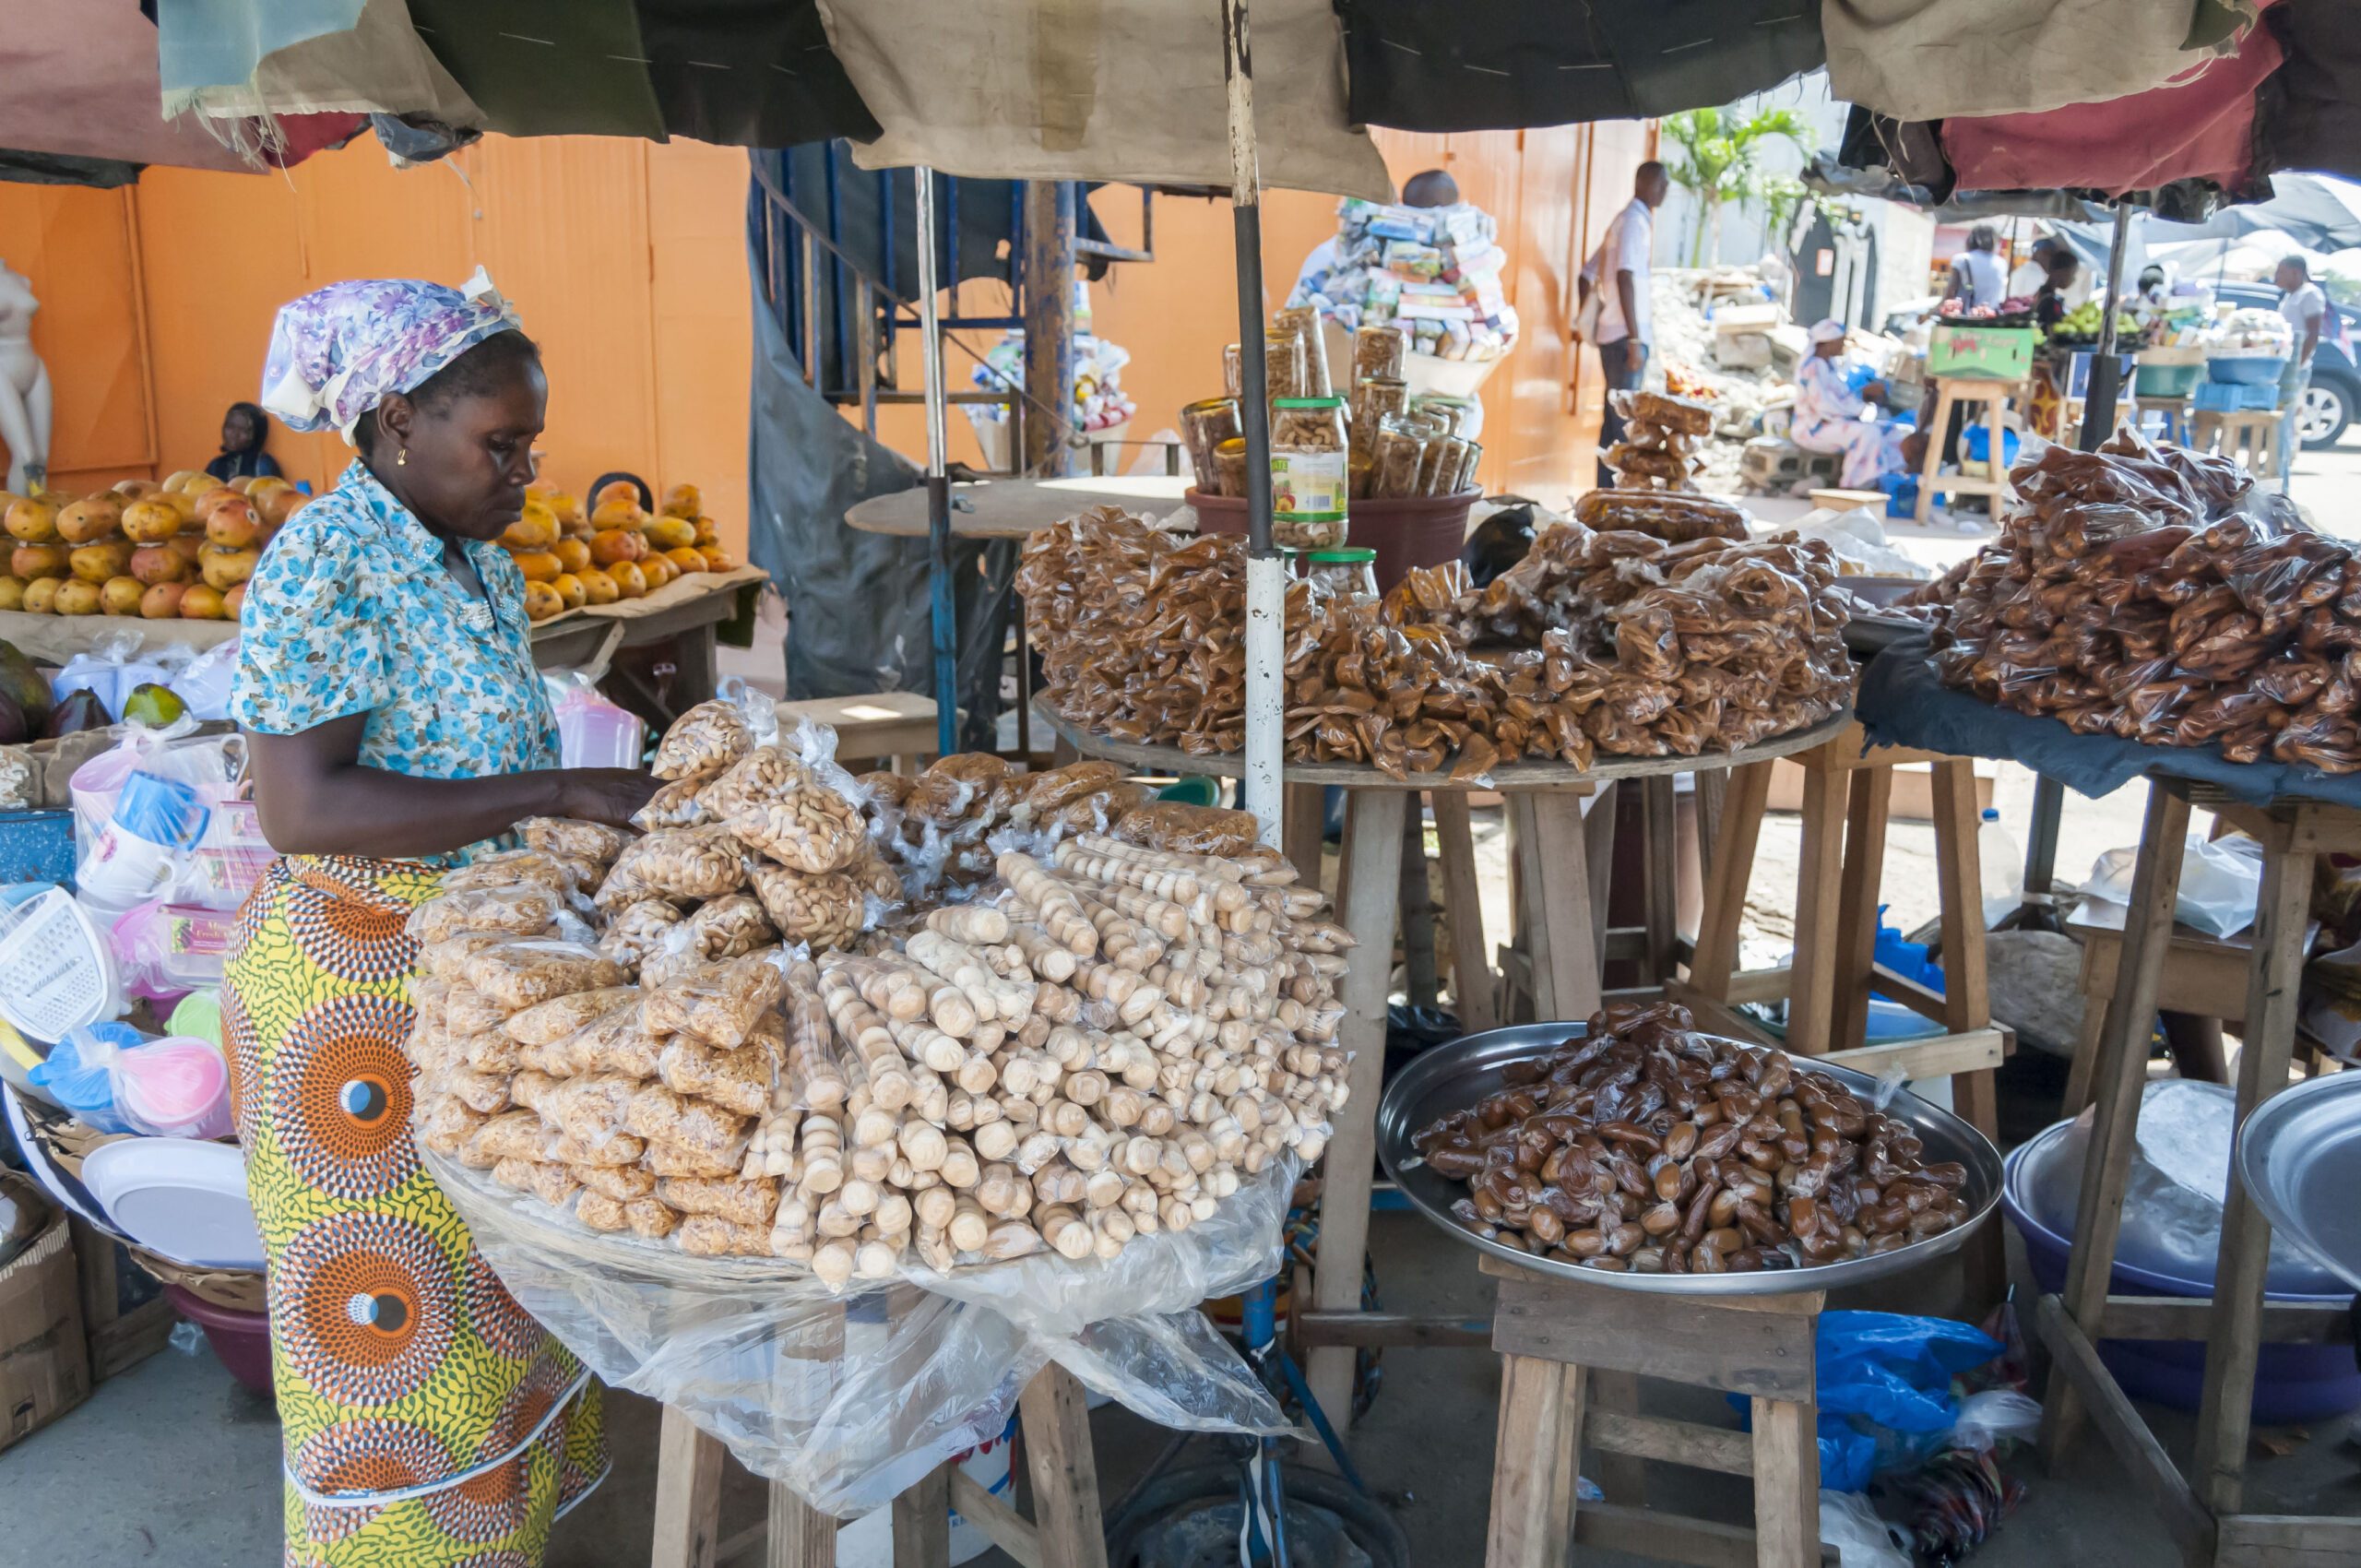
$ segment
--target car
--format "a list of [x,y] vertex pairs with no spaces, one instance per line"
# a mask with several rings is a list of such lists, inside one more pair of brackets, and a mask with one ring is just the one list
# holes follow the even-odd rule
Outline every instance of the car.
[[[2355,336],[2361,332],[2361,312],[2331,302],[2330,306],[2344,328],[2340,336],[2325,329],[2314,355],[2311,377],[2296,413],[2296,436],[2307,450],[2334,446],[2356,416],[2361,416],[2361,367],[2355,360]],[[2241,308],[2278,309],[2282,292],[2271,283],[2229,281],[2215,286],[2215,298]]]

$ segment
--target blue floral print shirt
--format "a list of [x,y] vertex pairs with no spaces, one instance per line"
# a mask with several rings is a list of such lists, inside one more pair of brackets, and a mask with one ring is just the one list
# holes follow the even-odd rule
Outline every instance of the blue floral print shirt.
[[303,507],[270,544],[247,587],[231,717],[251,731],[291,735],[358,712],[369,714],[357,759],[363,765],[412,777],[457,778],[557,767],[561,759],[557,727],[532,658],[522,576],[495,541],[467,541],[463,546],[490,602],[466,595],[443,566],[443,544],[356,459],[332,492]]

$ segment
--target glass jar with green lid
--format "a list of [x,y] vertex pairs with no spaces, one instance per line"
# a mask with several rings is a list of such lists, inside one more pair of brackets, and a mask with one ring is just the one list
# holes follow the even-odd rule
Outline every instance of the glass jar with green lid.
[[1375,551],[1368,548],[1343,548],[1310,551],[1304,557],[1306,580],[1311,588],[1315,607],[1333,598],[1353,596],[1378,597],[1379,591],[1374,573]]
[[1271,459],[1274,542],[1311,549],[1338,546],[1346,537],[1348,488],[1345,399],[1335,397],[1277,398],[1272,406]]

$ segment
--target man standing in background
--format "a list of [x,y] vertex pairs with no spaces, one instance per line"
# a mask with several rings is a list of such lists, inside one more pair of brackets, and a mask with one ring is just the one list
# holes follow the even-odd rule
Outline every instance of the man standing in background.
[[[1654,210],[1666,200],[1670,183],[1661,161],[1642,162],[1635,173],[1633,198],[1611,223],[1598,248],[1584,265],[1579,278],[1578,324],[1591,319],[1589,305],[1595,291],[1601,301],[1587,336],[1598,352],[1608,392],[1640,386],[1652,344],[1649,302]],[[1603,417],[1599,445],[1602,453],[1623,438],[1625,422],[1609,399]],[[1597,465],[1596,483],[1603,488],[1614,485],[1614,476],[1602,458]]]
[[2291,482],[2298,417],[2316,353],[2327,321],[2329,308],[2324,291],[2309,279],[2307,259],[2293,254],[2279,262],[2273,275],[2274,284],[2284,291],[2278,310],[2293,329],[2296,351],[2283,373],[2279,401],[2281,411],[2277,460],[2284,494]]

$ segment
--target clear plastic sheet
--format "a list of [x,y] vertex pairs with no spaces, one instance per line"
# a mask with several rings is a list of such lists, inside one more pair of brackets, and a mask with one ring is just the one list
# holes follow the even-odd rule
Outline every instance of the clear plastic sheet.
[[1275,1434],[1293,1430],[1245,1363],[1197,1310],[1200,1302],[1268,1279],[1281,1265],[1282,1220],[1299,1170],[1293,1157],[1279,1158],[1188,1230],[1137,1237],[1112,1261],[1071,1262],[1051,1253],[939,1275],[911,1266],[903,1279],[832,1292],[803,1265],[779,1259],[693,1257],[670,1243],[590,1232],[541,1202],[427,1149],[421,1156],[469,1227],[478,1248],[520,1304],[607,1382],[677,1407],[760,1475],[786,1482],[821,1512],[849,1518],[883,1504],[952,1455],[999,1435],[1030,1377],[1054,1359],[1088,1386],[1166,1428]]

